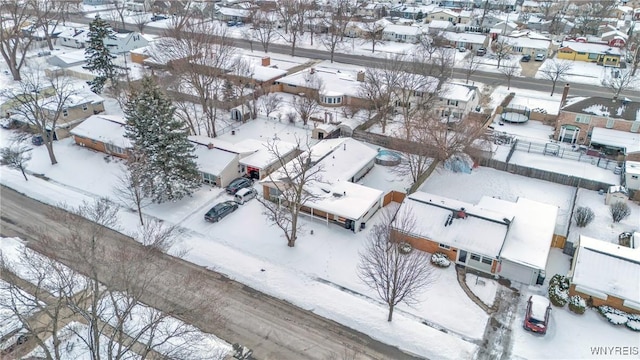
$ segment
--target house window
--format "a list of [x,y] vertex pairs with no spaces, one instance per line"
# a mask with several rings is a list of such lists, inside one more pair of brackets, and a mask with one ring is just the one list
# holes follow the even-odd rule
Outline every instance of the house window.
[[447,105],[456,106],[458,106],[458,101],[454,100],[447,100]]
[[576,115],[576,121],[577,123],[588,124],[590,123],[590,115],[581,114],[577,114],[579,115]]
[[470,256],[472,260],[480,262],[481,261],[481,257],[480,256],[475,254],[471,254],[471,256]]
[[88,108],[87,104],[83,104],[82,107],[83,111],[87,111],[88,109]]
[[105,146],[106,150],[110,153],[117,154],[124,154],[125,152],[123,148],[110,144],[106,143]]
[[321,100],[326,104],[338,104],[342,103],[342,96],[326,96]]
[[491,265],[493,260],[491,258],[485,257],[483,255],[482,259],[482,263],[489,265]]
[[271,188],[270,186],[269,191],[269,196],[272,201],[274,201],[278,199],[278,198],[282,193],[281,191],[276,188]]
[[640,120],[637,120],[632,123],[630,131],[633,132],[638,132],[640,129]]
[[[597,60],[599,55],[595,53],[591,53],[588,55],[588,59],[591,60]],[[584,55],[584,53],[581,54]]]
[[414,96],[417,97],[423,97],[424,95],[424,93],[419,91],[414,91]]
[[203,172],[201,172],[203,178],[203,182],[209,184],[213,185],[217,185],[217,177],[211,174]]
[[608,118],[607,122],[605,126],[610,129],[614,127],[615,121],[616,120],[612,118]]
[[65,107],[62,111],[62,113],[63,117],[67,117],[68,115],[68,109],[66,108]]
[[449,246],[445,244],[440,243],[439,245],[439,249],[440,248],[448,250],[450,249],[450,246]]
[[577,52],[578,55],[584,55],[587,53],[583,52]]

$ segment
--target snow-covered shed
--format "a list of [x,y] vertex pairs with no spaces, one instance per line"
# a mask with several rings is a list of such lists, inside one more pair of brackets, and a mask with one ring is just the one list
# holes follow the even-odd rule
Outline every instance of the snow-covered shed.
[[627,189],[623,186],[617,185],[609,186],[605,198],[605,205],[609,205],[615,202],[627,202],[629,194]]
[[[319,169],[319,181],[310,181],[305,187],[305,191],[317,195],[315,199],[304,204],[303,211],[316,218],[339,225],[357,232],[364,228],[364,225],[382,205],[383,191],[354,183],[362,178],[373,168],[377,151],[363,143],[351,138],[340,138],[320,141],[308,151],[300,154],[301,159],[294,159],[293,163],[297,164],[309,162],[313,169]],[[262,181],[264,198],[279,202],[279,193],[286,184],[284,170],[278,170]],[[291,172],[295,172],[295,167],[290,162],[287,169]]]
[[636,191],[640,190],[640,162],[636,161],[625,161],[625,184],[627,188]]
[[627,247],[599,240],[581,235],[578,243],[577,250],[574,256],[569,274],[571,280],[570,295],[577,295],[592,300],[594,306],[606,305],[630,313],[640,314],[640,249]]
[[554,233],[558,207],[519,197],[516,203],[484,196],[478,204],[472,204],[424,192],[416,192],[406,197],[397,216],[396,224],[402,224],[402,216],[413,216],[418,220],[414,229],[407,231],[400,228],[396,229],[404,238],[416,248],[430,253],[443,252],[454,262],[467,267],[529,285],[540,283],[544,279],[547,260]]

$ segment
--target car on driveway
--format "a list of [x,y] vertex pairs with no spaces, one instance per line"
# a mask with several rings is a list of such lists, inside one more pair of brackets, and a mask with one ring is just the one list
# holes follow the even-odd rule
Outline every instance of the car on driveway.
[[213,207],[206,213],[204,217],[206,221],[213,222],[217,222],[224,217],[238,209],[238,205],[233,201],[227,201],[217,204]]
[[529,62],[531,59],[531,55],[526,54],[528,55],[523,55],[523,57],[521,59],[522,62]]
[[241,205],[256,197],[257,195],[257,191],[252,187],[248,187],[250,188],[243,188],[237,191],[235,195],[234,196],[234,201],[239,204]]
[[544,54],[537,54],[535,57],[535,61],[544,61],[546,59],[546,55]]
[[549,316],[551,309],[550,301],[546,298],[538,295],[531,295],[527,304],[527,311],[525,317],[523,326],[527,330],[544,335],[548,329]]
[[169,17],[162,15],[154,15],[151,17],[151,21],[153,22],[163,20],[165,20]]
[[478,56],[484,56],[486,53],[486,48],[482,47],[482,48],[477,49],[476,54]]
[[247,188],[253,186],[253,182],[250,178],[241,177],[233,180],[225,189],[227,193],[231,195],[235,195],[237,191],[243,188]]

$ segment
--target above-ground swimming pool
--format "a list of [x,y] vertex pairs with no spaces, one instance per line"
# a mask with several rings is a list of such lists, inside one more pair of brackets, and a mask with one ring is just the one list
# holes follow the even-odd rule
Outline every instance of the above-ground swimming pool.
[[402,158],[400,154],[396,152],[388,150],[379,150],[378,154],[375,159],[375,163],[380,165],[387,166],[394,166],[400,164]]

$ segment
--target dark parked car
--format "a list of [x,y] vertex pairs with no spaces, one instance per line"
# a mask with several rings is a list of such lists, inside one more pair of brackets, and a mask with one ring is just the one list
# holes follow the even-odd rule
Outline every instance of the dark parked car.
[[152,22],[157,21],[164,20],[168,18],[167,16],[161,15],[153,15],[151,18],[151,20]]
[[479,48],[478,50],[477,48],[476,55],[479,56],[484,56],[486,53],[486,48]]
[[231,195],[235,195],[235,193],[239,190],[243,188],[251,187],[253,185],[253,181],[252,180],[248,178],[241,177],[233,180],[226,188],[226,192]]
[[520,60],[523,62],[529,62],[531,59],[531,55],[523,55],[522,59]]
[[44,140],[42,136],[40,135],[33,135],[31,140],[33,145],[39,146],[44,144]]
[[531,295],[528,301],[527,310],[524,321],[524,328],[527,330],[544,335],[547,331],[549,316],[551,309],[550,303],[548,299],[538,295]]
[[238,204],[233,201],[227,201],[217,204],[213,207],[206,213],[204,217],[206,221],[214,222],[218,222],[222,218],[238,209]]

